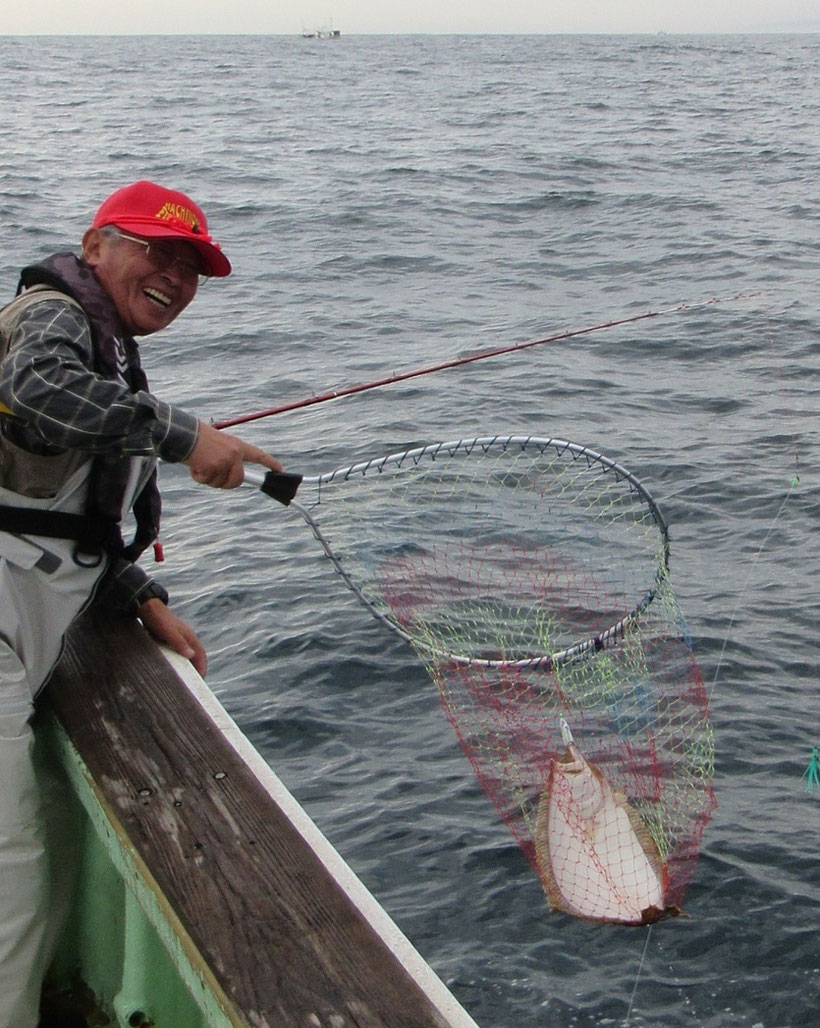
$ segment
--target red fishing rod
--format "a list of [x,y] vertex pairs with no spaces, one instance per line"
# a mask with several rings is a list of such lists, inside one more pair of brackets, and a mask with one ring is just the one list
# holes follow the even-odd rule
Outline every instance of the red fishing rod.
[[713,298],[695,303],[684,303],[663,309],[646,312],[583,328],[568,330],[543,338],[487,350],[456,358],[434,365],[401,372],[370,382],[342,388],[283,405],[217,422],[214,427],[224,429],[268,417],[418,377],[542,345],[558,342],[604,330],[666,315],[748,298],[754,294],[739,293],[729,297]]

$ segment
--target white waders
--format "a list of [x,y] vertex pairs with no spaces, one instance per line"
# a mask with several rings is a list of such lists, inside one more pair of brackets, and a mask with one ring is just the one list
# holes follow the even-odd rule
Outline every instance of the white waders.
[[[107,564],[107,557],[95,568],[81,567],[73,560],[74,543],[68,540],[24,538],[0,532],[0,1028],[35,1028],[39,1018],[40,991],[65,911],[55,897],[65,891],[65,880],[69,877],[72,847],[59,842],[59,819],[65,808],[58,795],[62,786],[34,761],[35,739],[31,723],[34,698],[49,676],[60,655],[63,637],[69,626],[90,600]],[[90,461],[72,475],[55,500],[30,499],[0,487],[0,504],[79,512],[84,509]],[[45,551],[59,558],[59,566],[49,572],[36,567]],[[56,845],[46,846],[46,833],[56,837]]]

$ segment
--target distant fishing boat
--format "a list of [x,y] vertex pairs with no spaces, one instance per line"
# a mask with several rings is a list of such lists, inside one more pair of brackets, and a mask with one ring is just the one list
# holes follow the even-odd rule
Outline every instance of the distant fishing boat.
[[323,27],[312,30],[302,29],[301,37],[305,39],[324,39],[339,38],[341,34],[340,30],[332,28],[332,22],[330,27]]

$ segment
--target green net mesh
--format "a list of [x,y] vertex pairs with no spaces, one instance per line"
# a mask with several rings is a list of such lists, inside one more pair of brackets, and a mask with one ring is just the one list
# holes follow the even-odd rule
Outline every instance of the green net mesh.
[[642,484],[621,466],[586,448],[560,440],[498,437],[427,446],[304,481],[300,509],[341,574],[371,611],[410,641],[438,686],[443,706],[480,781],[541,878],[552,907],[593,920],[643,923],[678,909],[693,872],[702,834],[715,804],[712,788],[713,746],[706,692],[668,576],[668,534],[661,514]]

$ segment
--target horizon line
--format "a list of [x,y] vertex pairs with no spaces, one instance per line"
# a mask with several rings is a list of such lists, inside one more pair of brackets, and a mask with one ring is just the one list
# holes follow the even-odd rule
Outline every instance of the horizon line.
[[[358,31],[342,33],[337,38],[346,38],[366,36],[551,36],[565,35],[578,36],[648,36],[652,37],[766,35],[820,35],[820,22],[816,27],[746,28],[740,29],[658,30],[577,30],[563,29],[532,31],[461,30],[457,31],[432,30],[424,31]],[[102,38],[109,37],[132,37],[136,38],[153,37],[232,36],[262,36],[288,38],[303,38],[301,30],[292,32],[251,30],[243,31],[214,30],[149,32],[133,31],[65,31],[53,32],[29,30],[0,32],[0,38],[33,37],[63,38],[68,37]]]

